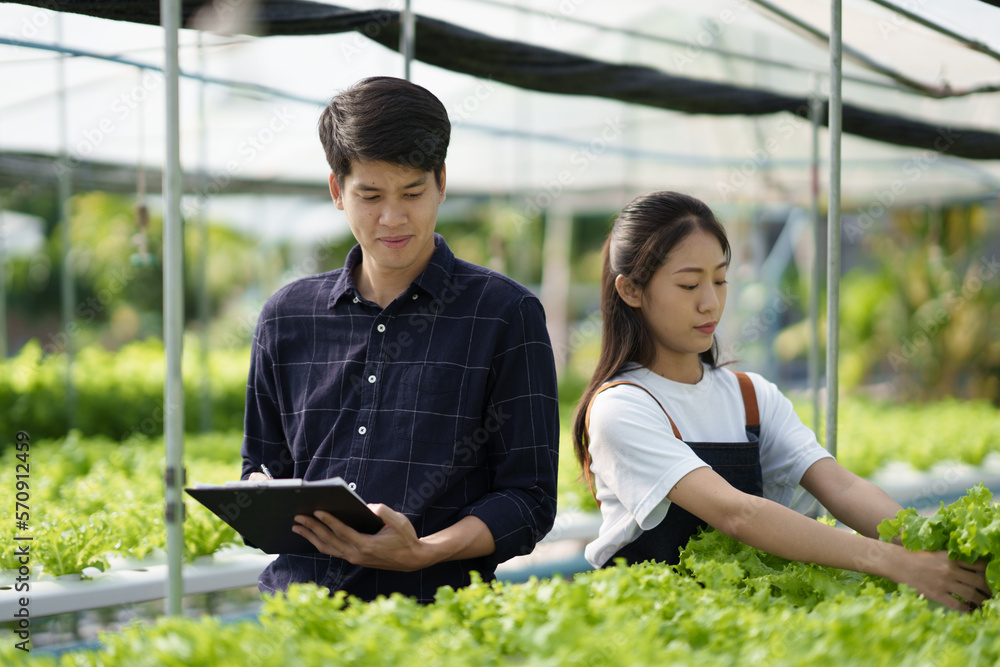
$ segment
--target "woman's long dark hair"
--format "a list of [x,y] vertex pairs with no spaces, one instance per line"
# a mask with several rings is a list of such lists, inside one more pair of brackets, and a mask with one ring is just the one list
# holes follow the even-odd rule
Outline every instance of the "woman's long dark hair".
[[[653,362],[655,355],[654,342],[638,310],[625,303],[614,285],[619,274],[628,278],[638,289],[645,286],[673,249],[695,230],[703,230],[713,235],[719,240],[727,262],[731,259],[730,245],[724,229],[708,206],[696,198],[675,192],[659,191],[640,196],[632,201],[620,212],[604,245],[601,288],[602,340],[598,364],[577,407],[574,418],[573,437],[577,459],[585,470],[589,467],[589,437],[586,424],[587,409],[598,388],[619,373],[630,361],[646,367]],[[714,368],[718,366],[718,343],[713,339],[712,348],[700,354],[701,360]]]

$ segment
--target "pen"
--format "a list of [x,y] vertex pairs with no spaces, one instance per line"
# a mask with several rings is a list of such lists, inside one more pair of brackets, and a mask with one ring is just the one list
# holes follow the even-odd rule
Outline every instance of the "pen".
[[264,474],[270,479],[274,479],[273,475],[271,473],[267,467],[263,464],[261,464],[260,467]]

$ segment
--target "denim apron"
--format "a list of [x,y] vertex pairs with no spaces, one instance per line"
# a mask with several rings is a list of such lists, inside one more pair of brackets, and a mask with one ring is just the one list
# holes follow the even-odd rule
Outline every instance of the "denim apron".
[[[764,496],[759,450],[760,423],[756,397],[751,380],[745,373],[737,373],[746,414],[746,428],[747,441],[730,443],[718,442],[685,442],[697,456],[736,489],[760,497]],[[672,564],[678,564],[680,551],[700,528],[708,527],[706,523],[684,509],[672,503],[662,521],[651,529],[642,532],[635,540],[619,549],[603,567],[612,567],[616,558],[624,558],[629,565],[649,560]],[[620,384],[629,384],[640,388],[652,395],[646,388],[633,382],[619,381],[603,385],[596,393]],[[658,400],[653,397],[668,418],[676,438],[683,441],[675,424]],[[588,465],[585,469],[585,476],[593,492],[595,489]],[[589,405],[587,422],[589,427]]]

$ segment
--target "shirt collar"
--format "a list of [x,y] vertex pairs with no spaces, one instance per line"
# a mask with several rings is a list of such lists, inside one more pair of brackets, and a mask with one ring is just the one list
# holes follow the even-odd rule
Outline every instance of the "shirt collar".
[[331,287],[328,308],[332,309],[341,298],[352,296],[359,296],[359,294],[354,276],[354,270],[361,261],[362,255],[360,244],[356,244],[348,253],[343,270]]
[[[435,249],[425,269],[411,284],[433,296],[441,295],[448,287],[454,266],[455,257],[442,235],[435,233],[434,238]],[[343,270],[331,287],[328,307],[332,309],[340,299],[347,296],[361,298],[354,276],[354,271],[363,258],[361,246],[357,244],[348,253]]]
[[449,283],[453,282],[452,277],[455,261],[455,257],[442,236],[435,232],[434,237],[435,249],[425,270],[413,281],[413,285],[423,290],[435,298],[445,292],[449,287]]

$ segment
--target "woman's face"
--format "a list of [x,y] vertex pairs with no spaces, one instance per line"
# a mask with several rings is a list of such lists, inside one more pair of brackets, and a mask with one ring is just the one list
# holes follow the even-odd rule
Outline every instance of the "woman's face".
[[728,263],[719,240],[710,233],[699,229],[690,234],[674,248],[644,287],[627,289],[632,284],[627,281],[620,286],[621,279],[616,282],[619,292],[629,305],[638,309],[652,336],[657,351],[652,370],[680,381],[687,381],[677,377],[670,376],[680,373],[686,378],[696,371],[695,383],[701,376],[699,354],[710,349],[714,339],[714,332],[724,310],[727,295],[726,278]]

